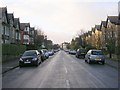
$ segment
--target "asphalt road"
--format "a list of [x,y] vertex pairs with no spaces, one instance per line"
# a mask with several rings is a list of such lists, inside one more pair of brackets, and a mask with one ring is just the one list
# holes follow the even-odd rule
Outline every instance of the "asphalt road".
[[74,55],[70,55],[63,51],[60,51],[42,63],[37,67],[27,67],[19,68],[19,67],[8,72],[4,74],[3,73],[2,84],[3,88],[118,88],[118,70],[107,65],[95,64],[90,64],[85,63],[83,59],[77,59]]

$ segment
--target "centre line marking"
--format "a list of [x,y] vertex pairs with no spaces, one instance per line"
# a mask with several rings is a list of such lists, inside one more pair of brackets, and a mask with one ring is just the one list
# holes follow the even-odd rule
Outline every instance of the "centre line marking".
[[68,73],[66,66],[65,68],[65,72]]
[[70,85],[69,80],[66,80],[67,89],[68,88],[70,88]]

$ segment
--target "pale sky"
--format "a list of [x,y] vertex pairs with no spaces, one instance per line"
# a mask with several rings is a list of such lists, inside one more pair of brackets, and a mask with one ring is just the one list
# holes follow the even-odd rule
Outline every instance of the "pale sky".
[[107,16],[112,15],[118,15],[118,1],[120,0],[103,0],[105,1],[97,0],[2,0],[2,2],[0,2],[0,7],[5,6],[7,6],[8,12],[9,13],[14,13],[14,17],[19,17],[21,23],[25,23],[30,22],[31,27],[33,27],[33,26],[41,28],[48,37],[49,40],[50,38],[53,42],[54,43],[59,43],[59,44],[65,41],[68,42],[70,42],[72,38],[76,36],[78,32],[82,29],[86,32],[87,31],[91,29],[91,27],[94,27],[96,23],[97,24],[101,24],[99,23],[103,20],[106,20]]

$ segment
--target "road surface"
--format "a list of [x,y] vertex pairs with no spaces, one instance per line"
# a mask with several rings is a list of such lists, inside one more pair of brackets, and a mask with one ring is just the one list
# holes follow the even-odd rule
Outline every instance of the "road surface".
[[27,67],[19,68],[19,67],[8,72],[4,74],[3,75],[2,82],[3,88],[118,88],[118,70],[105,64],[106,65],[96,64],[91,64],[85,63],[83,59],[77,59],[74,55],[70,55],[67,53],[63,51],[60,51],[53,56],[52,56],[48,59],[42,63],[37,67]]

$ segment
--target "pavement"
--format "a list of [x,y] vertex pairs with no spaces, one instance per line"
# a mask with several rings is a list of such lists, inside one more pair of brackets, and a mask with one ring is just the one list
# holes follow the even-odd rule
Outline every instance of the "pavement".
[[7,62],[7,61],[3,63],[2,64],[2,73],[4,73],[15,68],[19,66],[19,61],[18,63],[19,59],[14,59],[16,60],[12,60]]
[[[19,59],[15,59],[17,60],[13,60],[6,62],[5,61],[2,65],[2,73],[4,73],[19,66],[19,62],[18,64]],[[118,69],[118,62],[114,60],[107,58],[106,60],[106,64],[114,68]]]

